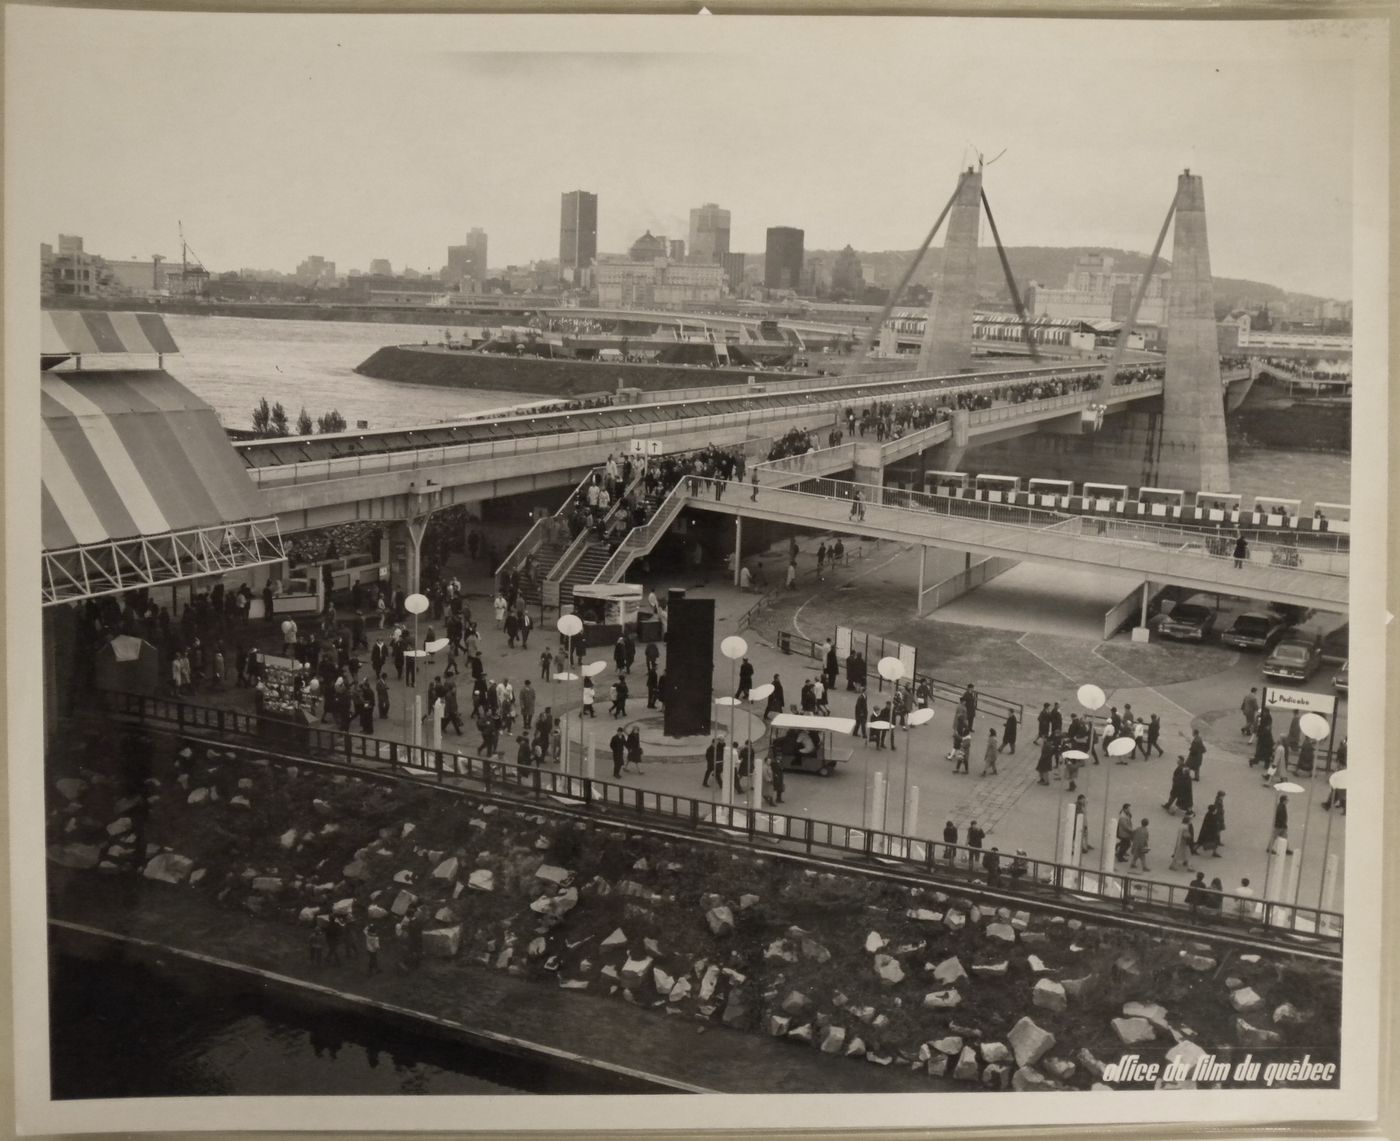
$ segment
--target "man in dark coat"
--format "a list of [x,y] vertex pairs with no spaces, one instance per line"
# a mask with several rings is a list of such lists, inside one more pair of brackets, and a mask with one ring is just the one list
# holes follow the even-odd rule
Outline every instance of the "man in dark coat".
[[1174,806],[1190,812],[1193,806],[1192,774],[1185,757],[1179,757],[1177,766],[1172,775],[1169,799],[1162,807],[1170,814],[1174,815]]
[[746,656],[741,662],[738,672],[739,681],[735,696],[741,700],[747,701],[752,687],[754,667]]
[[1206,751],[1206,747],[1199,730],[1193,730],[1192,738],[1188,747],[1187,764],[1190,769],[1193,781],[1199,781],[1202,762]]
[[854,716],[855,724],[853,734],[863,739],[867,738],[868,702],[866,694],[862,686],[856,700]]
[[1037,735],[1031,744],[1038,744],[1049,734],[1051,722],[1050,703],[1046,701],[1038,715],[1037,722]]
[[609,741],[613,760],[613,777],[618,780],[621,776],[625,761],[626,737],[620,726]]

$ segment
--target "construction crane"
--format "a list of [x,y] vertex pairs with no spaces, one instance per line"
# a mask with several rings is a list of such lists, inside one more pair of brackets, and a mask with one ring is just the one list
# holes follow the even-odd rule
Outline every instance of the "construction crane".
[[162,261],[166,260],[165,256],[160,254],[153,254],[151,259],[153,264],[152,291],[159,291],[161,287],[159,266]]
[[193,259],[200,272],[201,286],[199,291],[202,291],[202,282],[208,278],[208,271],[198,256],[188,244],[184,236],[182,221],[177,220],[177,224],[181,246],[181,261],[182,265],[181,286],[182,292],[187,292],[187,285],[189,273],[189,258]]

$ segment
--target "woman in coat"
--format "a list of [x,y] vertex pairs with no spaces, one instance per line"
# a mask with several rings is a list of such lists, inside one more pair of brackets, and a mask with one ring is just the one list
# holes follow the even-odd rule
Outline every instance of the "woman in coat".
[[1014,711],[1009,711],[1003,727],[999,752],[1009,750],[1014,756],[1016,746],[1018,723]]
[[1195,840],[1193,820],[1195,814],[1188,810],[1184,815],[1181,826],[1178,832],[1169,870],[1194,870],[1189,863],[1189,856],[1195,852]]
[[591,677],[584,677],[582,689],[582,714],[591,717],[596,717],[594,705],[596,695],[594,686]]
[[633,766],[640,775],[643,771],[641,765],[643,753],[639,729],[635,724],[626,737],[626,762]]
[[1040,785],[1049,785],[1048,775],[1053,767],[1053,738],[1048,736],[1042,739],[1041,752],[1036,766]]
[[1206,809],[1196,841],[1197,847],[1207,849],[1213,857],[1219,858],[1218,846],[1220,842],[1221,826],[1221,805],[1218,799]]

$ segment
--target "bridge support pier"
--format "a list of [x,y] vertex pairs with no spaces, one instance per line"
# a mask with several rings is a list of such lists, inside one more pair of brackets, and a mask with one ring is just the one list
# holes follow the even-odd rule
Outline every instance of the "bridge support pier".
[[742,563],[742,543],[743,521],[742,516],[736,515],[735,520],[735,532],[733,566],[733,585],[737,588],[740,584],[740,579]]
[[952,414],[950,423],[952,434],[949,440],[934,447],[927,452],[926,471],[929,467],[942,471],[961,471],[961,465],[970,441],[970,412],[965,409],[956,409]]
[[405,520],[395,521],[387,530],[387,538],[391,580],[407,594],[418,592],[420,588],[421,570],[421,547],[429,516],[421,515]]
[[[880,489],[883,484],[883,465],[881,444],[873,442],[858,441],[855,445],[853,459],[853,479],[855,483],[867,485],[874,489]],[[867,495],[867,501],[873,504],[880,502],[880,494],[878,490],[871,490]]]

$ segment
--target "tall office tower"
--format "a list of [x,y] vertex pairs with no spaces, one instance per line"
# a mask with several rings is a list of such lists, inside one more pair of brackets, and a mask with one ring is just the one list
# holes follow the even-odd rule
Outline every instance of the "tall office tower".
[[561,198],[560,247],[559,259],[561,276],[573,279],[577,270],[588,268],[597,257],[597,195],[586,191],[577,190],[563,193]]
[[487,251],[488,245],[488,235],[479,227],[473,227],[466,237],[466,274],[479,284],[485,281],[488,275]]
[[769,227],[766,232],[765,267],[765,288],[784,288],[796,290],[801,286],[805,234],[803,230],[790,227]]
[[730,252],[730,211],[711,202],[690,210],[689,252],[690,260],[704,264],[719,264],[724,256]]

